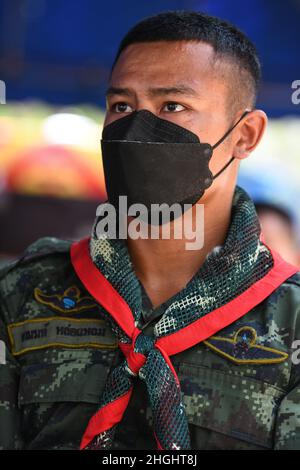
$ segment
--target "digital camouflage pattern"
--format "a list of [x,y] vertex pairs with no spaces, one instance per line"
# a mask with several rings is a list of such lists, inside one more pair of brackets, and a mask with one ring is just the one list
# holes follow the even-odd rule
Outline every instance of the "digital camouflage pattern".
[[[0,277],[1,313],[0,339],[6,343],[6,364],[0,364],[0,449],[78,449],[84,431],[90,418],[98,408],[102,391],[110,370],[124,360],[123,355],[116,346],[115,337],[108,325],[101,307],[95,304],[75,273],[70,260],[69,241],[46,237],[32,244],[18,261],[2,268]],[[293,348],[294,341],[300,338],[300,276],[298,272],[286,281],[264,301],[237,321],[220,331],[212,338],[172,357],[172,362],[179,378],[190,431],[192,449],[300,449],[300,364],[296,364],[300,356]],[[152,422],[145,384],[137,378],[132,397],[116,435],[113,449],[156,449],[152,428]],[[149,323],[144,332],[152,332]]]

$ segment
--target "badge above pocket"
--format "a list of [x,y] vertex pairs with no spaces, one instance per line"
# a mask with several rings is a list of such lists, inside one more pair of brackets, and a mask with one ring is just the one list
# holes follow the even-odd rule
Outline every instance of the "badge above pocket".
[[97,304],[94,299],[90,296],[86,295],[82,295],[80,290],[77,286],[73,285],[64,290],[63,292],[49,295],[49,294],[44,293],[41,289],[37,288],[34,289],[34,297],[36,301],[47,306],[53,310],[62,313],[66,314],[77,313],[83,310],[90,309],[97,306]]
[[233,338],[229,338],[218,336],[212,336],[203,342],[206,346],[215,352],[228,359],[236,364],[271,364],[283,362],[288,358],[288,354],[279,350],[262,345],[257,343],[257,334],[255,329],[249,326],[243,326],[235,334]]

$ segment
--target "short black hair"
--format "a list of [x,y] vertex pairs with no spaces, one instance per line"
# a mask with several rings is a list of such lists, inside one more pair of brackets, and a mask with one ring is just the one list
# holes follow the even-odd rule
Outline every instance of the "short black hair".
[[[200,12],[185,10],[167,11],[144,19],[138,23],[125,35],[120,44],[114,61],[111,70],[112,71],[122,51],[130,45],[138,43],[165,41],[191,41],[204,42],[209,44],[213,47],[217,57],[227,59],[235,66],[232,71],[230,79],[232,84],[231,88],[235,97],[231,104],[236,103],[237,97],[239,103],[246,100],[253,107],[255,106],[261,77],[261,65],[254,45],[245,34],[229,22],[220,19],[216,17],[207,15]],[[240,96],[236,96],[238,92]]]

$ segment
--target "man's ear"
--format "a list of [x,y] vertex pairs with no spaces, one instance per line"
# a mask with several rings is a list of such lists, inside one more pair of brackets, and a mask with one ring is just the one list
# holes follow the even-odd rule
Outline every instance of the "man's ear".
[[233,149],[233,156],[238,159],[242,159],[247,158],[250,154],[256,147],[260,141],[265,131],[267,123],[267,117],[264,111],[255,109],[245,116],[240,125],[237,129],[237,141]]

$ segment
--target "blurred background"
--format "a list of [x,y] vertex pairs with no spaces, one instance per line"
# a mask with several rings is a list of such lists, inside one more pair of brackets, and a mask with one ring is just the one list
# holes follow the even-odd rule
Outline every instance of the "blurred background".
[[104,97],[109,71],[120,41],[129,28],[145,16],[172,9],[190,9],[202,11],[231,21],[246,33],[256,45],[263,65],[263,79],[258,106],[266,111],[270,119],[266,136],[258,148],[247,161],[243,162],[239,182],[252,196],[257,206],[267,241],[279,250],[285,258],[300,265],[300,146],[300,94],[291,86],[300,86],[300,0],[252,0],[246,4],[238,0],[158,0],[147,1],[135,0],[103,2],[96,0],[0,0],[0,79],[6,83],[6,104],[0,104],[0,257],[2,261],[19,255],[27,245],[44,235],[75,239],[89,234],[98,204],[106,198],[101,160],[100,143],[105,104]]

